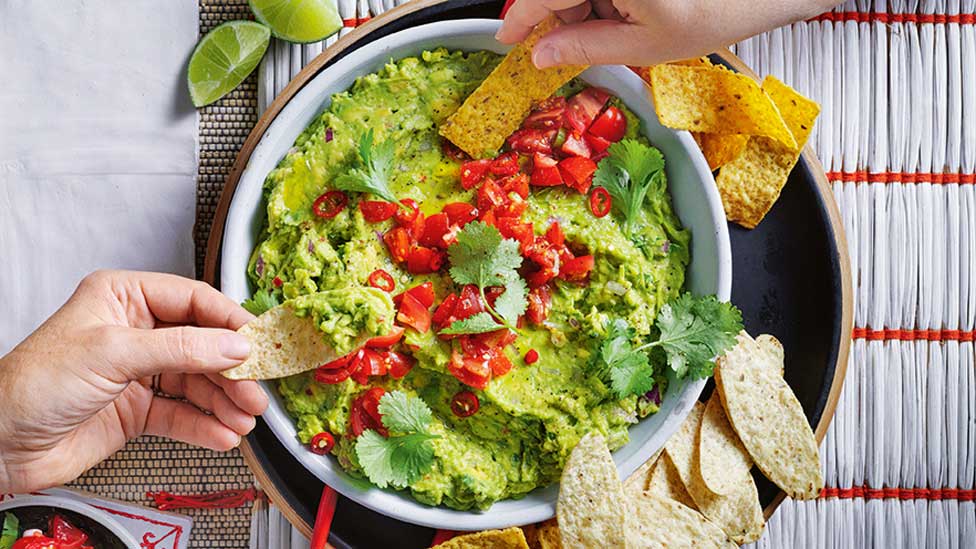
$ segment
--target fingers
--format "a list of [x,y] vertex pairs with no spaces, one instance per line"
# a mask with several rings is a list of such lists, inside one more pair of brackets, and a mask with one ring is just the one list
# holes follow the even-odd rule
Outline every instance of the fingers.
[[585,21],[592,11],[592,6],[590,2],[584,2],[573,7],[555,12],[558,18],[565,24],[572,24]]
[[223,424],[242,436],[250,432],[255,427],[255,419],[252,414],[238,406],[222,388],[203,375],[163,375],[159,386],[164,392],[171,395],[185,398],[197,407],[210,412]]
[[205,374],[208,379],[222,388],[227,395],[239,408],[252,415],[259,415],[264,413],[269,404],[268,396],[258,383],[253,381],[237,381],[228,379],[219,374]]
[[93,350],[101,355],[102,360],[97,362],[103,376],[117,382],[125,382],[162,373],[215,373],[238,365],[248,356],[250,348],[247,338],[235,332],[225,329],[183,326],[161,329],[147,329],[116,327],[98,327],[92,341]]
[[501,43],[513,44],[524,39],[538,23],[542,21],[552,13],[573,9],[582,4],[588,4],[588,0],[517,0],[510,8],[496,37]]
[[645,60],[647,53],[643,47],[635,48],[615,47],[615,45],[641,44],[640,27],[630,23],[611,20],[590,20],[575,24],[559,27],[550,32],[538,42],[533,51],[533,63],[540,69],[562,64],[581,65],[614,64],[646,64]]
[[226,451],[238,446],[242,437],[213,417],[209,416],[188,403],[163,398],[154,397],[147,416],[145,434],[160,436],[219,451]]

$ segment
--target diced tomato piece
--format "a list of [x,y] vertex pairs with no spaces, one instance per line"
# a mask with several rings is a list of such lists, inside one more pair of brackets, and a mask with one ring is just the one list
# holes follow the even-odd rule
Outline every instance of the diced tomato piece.
[[398,307],[404,295],[411,295],[426,307],[430,307],[434,304],[435,295],[432,282],[428,281],[404,291],[393,298],[394,304]]
[[478,368],[478,373],[473,372],[471,369],[465,368],[465,359],[460,354],[455,351],[452,355],[452,359],[448,368],[449,372],[464,384],[479,389],[485,389],[490,381],[490,369],[486,367],[482,370]]
[[364,201],[359,201],[359,208],[366,221],[375,223],[387,220],[394,216],[399,207],[397,204],[385,201]]
[[384,234],[383,239],[394,261],[401,263],[405,261],[410,252],[411,246],[411,239],[407,230],[402,227],[395,227]]
[[527,128],[548,129],[557,128],[561,125],[563,113],[567,104],[565,98],[560,96],[554,96],[545,100],[536,107],[523,122],[522,127]]
[[459,300],[455,308],[454,315],[458,319],[465,319],[477,313],[484,311],[484,305],[481,299],[479,290],[476,285],[466,285],[462,290]]
[[395,214],[395,218],[398,224],[402,226],[410,226],[420,213],[418,204],[415,200],[407,198],[400,201],[406,208],[398,208]]
[[508,145],[513,151],[527,155],[535,153],[549,154],[552,150],[550,132],[539,129],[526,128],[518,130],[511,135],[507,140]]
[[600,114],[610,97],[609,93],[599,88],[590,87],[581,91],[569,99],[568,104],[568,109],[576,112],[585,121],[587,126]]
[[558,161],[553,157],[545,154],[537,153],[533,155],[533,165],[534,169],[557,167]]
[[518,241],[521,253],[525,254],[527,250],[531,247],[535,239],[532,223],[523,223],[518,217],[506,217],[504,218],[499,218],[496,225],[499,231],[504,238],[510,238]]
[[431,312],[421,302],[411,295],[404,295],[399,308],[397,316],[397,321],[405,325],[412,327],[421,333],[425,333],[430,329],[431,321]]
[[606,150],[604,151],[594,153],[592,157],[590,158],[596,163],[598,163],[603,159],[609,156],[609,151]]
[[371,348],[390,348],[401,340],[405,331],[403,327],[393,326],[390,332],[386,335],[373,337],[366,341],[365,346]]
[[530,291],[527,298],[528,304],[526,313],[526,317],[534,324],[540,324],[546,320],[549,314],[551,306],[551,295],[548,286],[542,285]]
[[422,246],[416,246],[411,250],[407,256],[406,265],[407,271],[413,274],[427,274],[437,272],[443,264],[444,260],[443,252]]
[[588,131],[582,135],[584,139],[593,154],[592,157],[595,159],[596,154],[605,152],[611,144],[611,142],[599,136],[597,136]]
[[502,376],[508,373],[512,368],[512,364],[508,358],[502,353],[498,352],[489,360],[489,367],[494,377]]
[[477,218],[478,214],[478,209],[474,206],[470,204],[461,202],[454,202],[444,206],[443,211],[449,218],[451,224],[462,226]]
[[623,113],[616,107],[610,106],[595,120],[589,128],[589,132],[610,142],[616,142],[621,140],[625,135],[627,128],[627,120]]
[[547,168],[538,168],[534,169],[531,176],[530,183],[535,186],[557,186],[563,184],[562,177],[557,167],[551,167]]
[[479,336],[482,334],[475,334],[473,335],[464,335],[459,338],[460,347],[465,358],[472,358],[487,361],[494,350]]
[[592,183],[592,178],[597,168],[596,164],[589,158],[575,157],[569,157],[559,162],[559,168],[564,180],[568,186],[584,194],[588,191]]
[[471,189],[480,183],[484,178],[492,164],[491,160],[486,159],[469,161],[463,163],[460,170],[461,186],[465,189]]
[[347,368],[355,354],[354,352],[319,366],[318,367],[318,371],[333,371]]
[[489,168],[490,172],[496,175],[503,176],[513,175],[519,171],[520,167],[518,159],[518,154],[514,151],[510,151],[500,155],[493,160]]
[[388,369],[389,375],[395,379],[401,379],[407,375],[415,365],[416,361],[413,357],[396,351],[389,351],[384,358]]
[[454,293],[450,293],[441,303],[436,309],[432,316],[432,320],[435,326],[439,328],[443,328],[453,322],[454,313],[459,300],[458,296]]
[[451,222],[448,214],[442,212],[426,218],[423,233],[419,236],[418,241],[421,245],[433,248],[447,249],[447,245],[445,241],[445,237],[449,230]]
[[368,348],[359,350],[353,359],[353,364],[351,367],[351,377],[358,383],[362,385],[368,385],[370,376],[382,376],[387,374],[387,367],[382,355],[376,351]]
[[558,221],[553,221],[550,225],[545,234],[546,239],[553,247],[562,247],[565,243],[565,236]]
[[423,235],[426,224],[426,217],[422,212],[418,212],[411,222],[402,226],[407,230],[411,238],[415,242]]
[[71,524],[59,515],[54,515],[49,522],[49,532],[55,541],[59,543],[58,549],[80,549],[83,544],[88,540],[88,535]]
[[563,116],[563,121],[566,128],[580,133],[585,132],[589,124],[589,122],[581,112],[577,109],[567,108]]
[[523,199],[527,199],[529,192],[529,176],[524,173],[520,173],[507,177],[501,180],[499,184],[504,191],[509,194],[514,193]]
[[528,202],[516,193],[508,193],[507,200],[502,206],[496,208],[495,213],[498,218],[507,217],[519,218],[528,208]]
[[575,281],[585,280],[595,266],[594,257],[591,255],[584,255],[572,259],[563,263],[560,268],[559,276],[565,279]]
[[442,139],[441,146],[445,155],[457,161],[463,161],[471,158],[462,150],[447,139]]
[[484,212],[479,216],[479,220],[487,225],[491,226],[495,226],[497,222],[497,219],[494,212],[489,210]]
[[346,367],[341,369],[331,370],[317,370],[315,373],[315,378],[317,382],[324,384],[337,384],[342,382],[349,378],[351,374],[350,370]]
[[588,146],[582,137],[581,133],[574,131],[568,135],[565,141],[561,147],[561,151],[567,155],[573,157],[580,157],[589,158],[592,154]]
[[513,343],[517,338],[517,334],[511,330],[507,329],[500,329],[495,331],[469,336],[474,340],[485,346],[487,349],[501,349]]
[[478,189],[477,196],[477,206],[479,210],[483,212],[492,211],[502,206],[508,201],[508,197],[504,191],[497,183],[492,180],[488,180]]

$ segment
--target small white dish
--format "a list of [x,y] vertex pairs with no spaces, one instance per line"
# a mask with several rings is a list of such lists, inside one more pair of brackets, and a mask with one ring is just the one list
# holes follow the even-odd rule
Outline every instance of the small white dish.
[[107,529],[110,533],[116,537],[130,549],[140,549],[140,543],[120,524],[108,514],[96,508],[76,500],[58,496],[42,495],[18,496],[6,502],[0,503],[0,523],[4,512],[27,507],[41,507],[48,508],[55,512],[59,510],[67,510],[90,519]]
[[[471,51],[488,50],[504,54],[509,48],[493,38],[501,23],[497,20],[471,19],[436,22],[400,31],[359,48],[322,71],[292,98],[271,124],[254,151],[240,179],[226,221],[220,266],[222,291],[237,302],[251,296],[245,270],[266,215],[261,206],[263,181],[292,145],[297,137],[329,104],[331,95],[348,89],[357,77],[379,70],[386,62],[438,47]],[[658,123],[646,85],[631,70],[621,66],[603,66],[587,69],[581,77],[590,84],[610,90],[641,118],[643,132],[665,157],[668,182],[677,215],[692,234],[692,260],[688,271],[687,287],[696,294],[716,294],[720,300],[729,300],[731,285],[731,251],[723,207],[710,170],[690,134],[665,128]],[[371,509],[403,521],[435,528],[458,530],[479,530],[538,522],[554,516],[558,485],[538,489],[521,499],[499,501],[486,511],[462,511],[423,505],[406,493],[366,486],[345,474],[334,458],[315,455],[297,441],[295,424],[279,398],[272,382],[263,384],[272,401],[264,418],[281,443],[309,471],[347,497]],[[657,451],[680,425],[705,386],[705,381],[675,382],[665,396],[660,412],[630,428],[631,442],[613,454],[622,478],[626,478]]]

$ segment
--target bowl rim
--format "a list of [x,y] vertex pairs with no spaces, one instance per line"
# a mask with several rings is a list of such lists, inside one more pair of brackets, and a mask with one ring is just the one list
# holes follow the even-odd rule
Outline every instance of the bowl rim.
[[[282,439],[282,431],[289,427],[281,422],[286,420],[294,431],[294,420],[279,411],[265,413],[265,419],[278,439],[299,462],[317,477],[348,497],[377,512],[406,522],[439,528],[466,529],[481,529],[543,520],[554,515],[554,494],[546,494],[550,501],[503,512],[498,510],[498,503],[486,512],[458,511],[441,506],[433,507],[421,504],[406,493],[381,490],[374,487],[364,490],[359,481],[352,481],[332,463],[324,467],[313,464],[308,452],[296,452],[292,443]],[[336,74],[364,74],[368,70],[359,68],[362,61],[372,58],[381,50],[395,43],[402,47],[428,37],[476,33],[493,35],[501,21],[490,19],[461,19],[435,22],[404,29],[357,49],[307,80],[304,89],[292,94],[272,121],[260,132],[257,143],[239,174],[239,179],[258,177],[263,181],[267,174],[253,174],[252,161],[262,150],[278,125],[286,125],[290,115],[299,113],[302,104],[311,101],[323,102],[324,98],[315,94],[314,82]],[[710,170],[689,133],[666,130],[674,135],[689,160],[708,203],[707,216],[713,229],[717,255],[716,292],[720,299],[728,300],[731,290],[731,247],[722,204]],[[677,429],[704,387],[706,380],[686,382],[683,391],[670,395],[677,403],[671,414],[658,429],[641,444],[648,445],[652,438],[666,437]],[[628,474],[639,466],[654,450],[638,446],[641,450],[617,466]],[[235,205],[239,185],[235,185],[223,232],[232,233],[241,227],[234,227],[236,218],[240,215]],[[599,67],[596,71],[607,71],[615,78],[640,82],[639,77],[624,67]],[[229,258],[241,256],[222,253],[221,264],[230,262]],[[219,246],[222,252],[226,252],[229,240],[225,238]],[[556,483],[547,489],[554,490]]]
[[139,549],[139,542],[121,524],[107,513],[87,503],[58,495],[36,494],[18,496],[12,499],[0,502],[0,513],[26,507],[44,507],[54,509],[64,509],[77,513],[93,520],[107,529],[120,540],[131,549]]

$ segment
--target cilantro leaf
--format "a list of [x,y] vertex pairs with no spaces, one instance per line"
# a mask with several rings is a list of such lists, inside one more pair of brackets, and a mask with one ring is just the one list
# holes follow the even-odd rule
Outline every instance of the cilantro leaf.
[[609,156],[599,163],[593,179],[593,186],[606,188],[612,199],[612,208],[618,217],[622,219],[626,230],[631,233],[635,230],[635,225],[647,194],[651,188],[662,184],[664,180],[664,158],[658,150],[632,139],[626,139],[611,145],[608,150]]
[[528,305],[527,297],[528,291],[526,284],[523,279],[517,277],[509,281],[505,286],[505,291],[495,301],[494,306],[495,312],[505,320],[508,324],[512,325],[516,324],[520,315],[524,313]]
[[255,315],[260,315],[279,304],[277,297],[271,292],[267,290],[259,290],[254,293],[252,297],[242,302],[242,307],[248,311]]
[[432,416],[431,409],[419,398],[410,398],[401,391],[392,391],[384,394],[380,400],[378,409],[381,415],[383,424],[391,431],[400,433],[419,432],[424,432],[428,429]]
[[632,343],[634,332],[624,319],[617,319],[608,325],[607,335],[601,343],[591,363],[598,376],[610,385],[611,390],[621,399],[634,394],[644,394],[652,389],[654,382],[653,376],[654,372],[646,353],[639,349],[635,349]]
[[741,312],[731,304],[718,301],[714,296],[696,297],[686,293],[665,305],[657,316],[656,325],[661,333],[660,339],[652,345],[662,347],[667,354],[668,364],[680,378],[689,373],[694,378],[704,378],[710,376],[714,368],[713,359],[735,345],[737,335],[743,328]]
[[335,178],[332,182],[336,188],[345,191],[371,193],[386,201],[399,204],[398,200],[389,187],[389,180],[394,158],[394,143],[391,139],[375,145],[373,130],[371,129],[360,136],[359,145],[359,160],[358,165],[347,172]]
[[4,514],[4,518],[0,532],[0,548],[5,549],[10,549],[19,538],[19,520],[17,516],[9,512]]
[[467,318],[455,321],[445,329],[441,330],[441,334],[449,335],[472,334],[483,333],[495,331],[503,327],[487,312],[479,312]]

